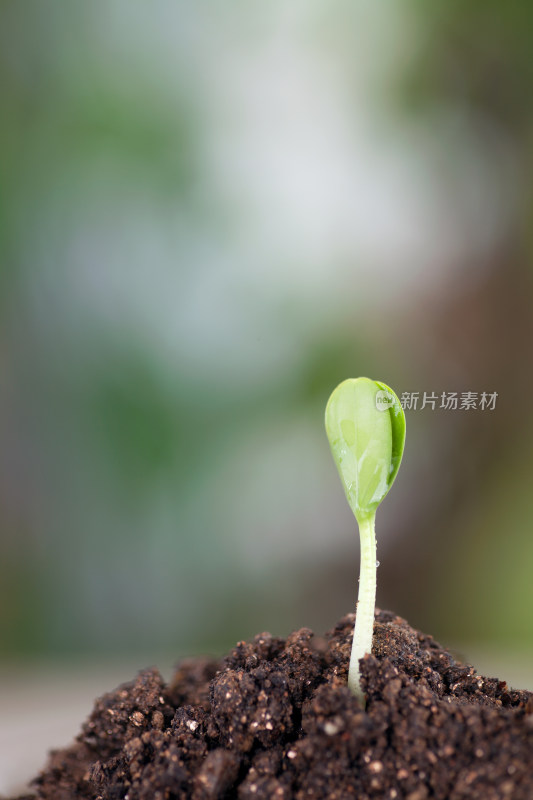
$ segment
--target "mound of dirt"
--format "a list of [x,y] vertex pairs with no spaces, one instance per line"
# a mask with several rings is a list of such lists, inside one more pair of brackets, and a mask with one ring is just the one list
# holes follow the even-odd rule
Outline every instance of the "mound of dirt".
[[43,800],[231,800],[338,800],[382,798],[389,800],[460,800],[531,800],[533,793],[533,693],[510,690],[504,682],[478,675],[473,667],[458,662],[432,638],[417,631],[391,612],[377,611],[372,655],[362,660],[362,674],[368,701],[364,711],[346,687],[354,614],[346,615],[331,632],[320,638],[304,628],[283,639],[265,633],[238,644],[223,660],[192,659],[181,663],[168,686],[155,668],[141,672],[137,679],[100,698],[72,746],[52,753],[48,764],[34,783],[34,795]]

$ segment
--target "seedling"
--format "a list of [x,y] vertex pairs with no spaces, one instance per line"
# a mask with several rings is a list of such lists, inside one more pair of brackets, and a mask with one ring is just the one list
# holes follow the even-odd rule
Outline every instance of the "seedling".
[[334,460],[338,469],[348,502],[358,522],[361,547],[359,588],[353,640],[347,685],[364,707],[365,700],[360,681],[359,661],[367,653],[371,653],[376,590],[376,555],[375,516],[377,508],[388,492],[396,476],[402,459],[405,437],[405,416],[399,400],[393,391],[383,383],[365,378],[343,380],[330,396],[325,413],[326,430]]

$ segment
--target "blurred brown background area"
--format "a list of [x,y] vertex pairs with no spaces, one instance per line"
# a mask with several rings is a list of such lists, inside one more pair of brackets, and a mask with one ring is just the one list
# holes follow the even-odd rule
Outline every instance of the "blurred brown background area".
[[137,665],[199,652],[219,652],[265,628],[282,635],[303,624],[322,632],[355,606],[359,544],[322,428],[328,393],[346,376],[369,375],[401,392],[498,392],[495,410],[407,410],[407,450],[395,486],[378,514],[378,602],[458,650],[533,686],[532,382],[533,321],[531,243],[533,124],[533,9],[522,3],[403,2],[387,8],[368,3],[242,4],[97,2],[3,3],[0,23],[0,87],[3,111],[0,132],[0,645],[6,666],[118,658]]

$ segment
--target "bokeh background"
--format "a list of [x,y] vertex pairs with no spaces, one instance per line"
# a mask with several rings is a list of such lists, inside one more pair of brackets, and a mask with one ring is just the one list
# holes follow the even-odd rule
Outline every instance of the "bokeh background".
[[359,541],[323,432],[323,413],[329,393],[344,377],[368,374],[403,392],[498,392],[495,410],[407,410],[407,444],[402,470],[378,517],[378,602],[513,684],[533,688],[533,492],[532,344],[533,6],[517,3],[402,0],[396,4],[272,0],[267,3],[98,0],[65,3],[3,2],[0,13],[0,527],[0,637],[6,716],[27,740],[30,709],[54,697],[50,681],[80,678],[72,692],[93,692],[88,676],[101,675],[102,691],[127,663],[124,681],[148,663],[169,664],[184,654],[218,653],[264,629],[280,635],[305,624],[322,633],[355,605]]

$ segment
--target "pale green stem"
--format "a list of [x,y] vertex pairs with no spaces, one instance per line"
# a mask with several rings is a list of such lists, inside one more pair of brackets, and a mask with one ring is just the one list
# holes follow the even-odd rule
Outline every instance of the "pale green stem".
[[373,632],[376,589],[376,556],[375,515],[359,522],[360,543],[361,547],[359,588],[353,639],[348,678],[348,687],[364,707],[366,701],[360,682],[359,660],[367,653],[371,653]]

